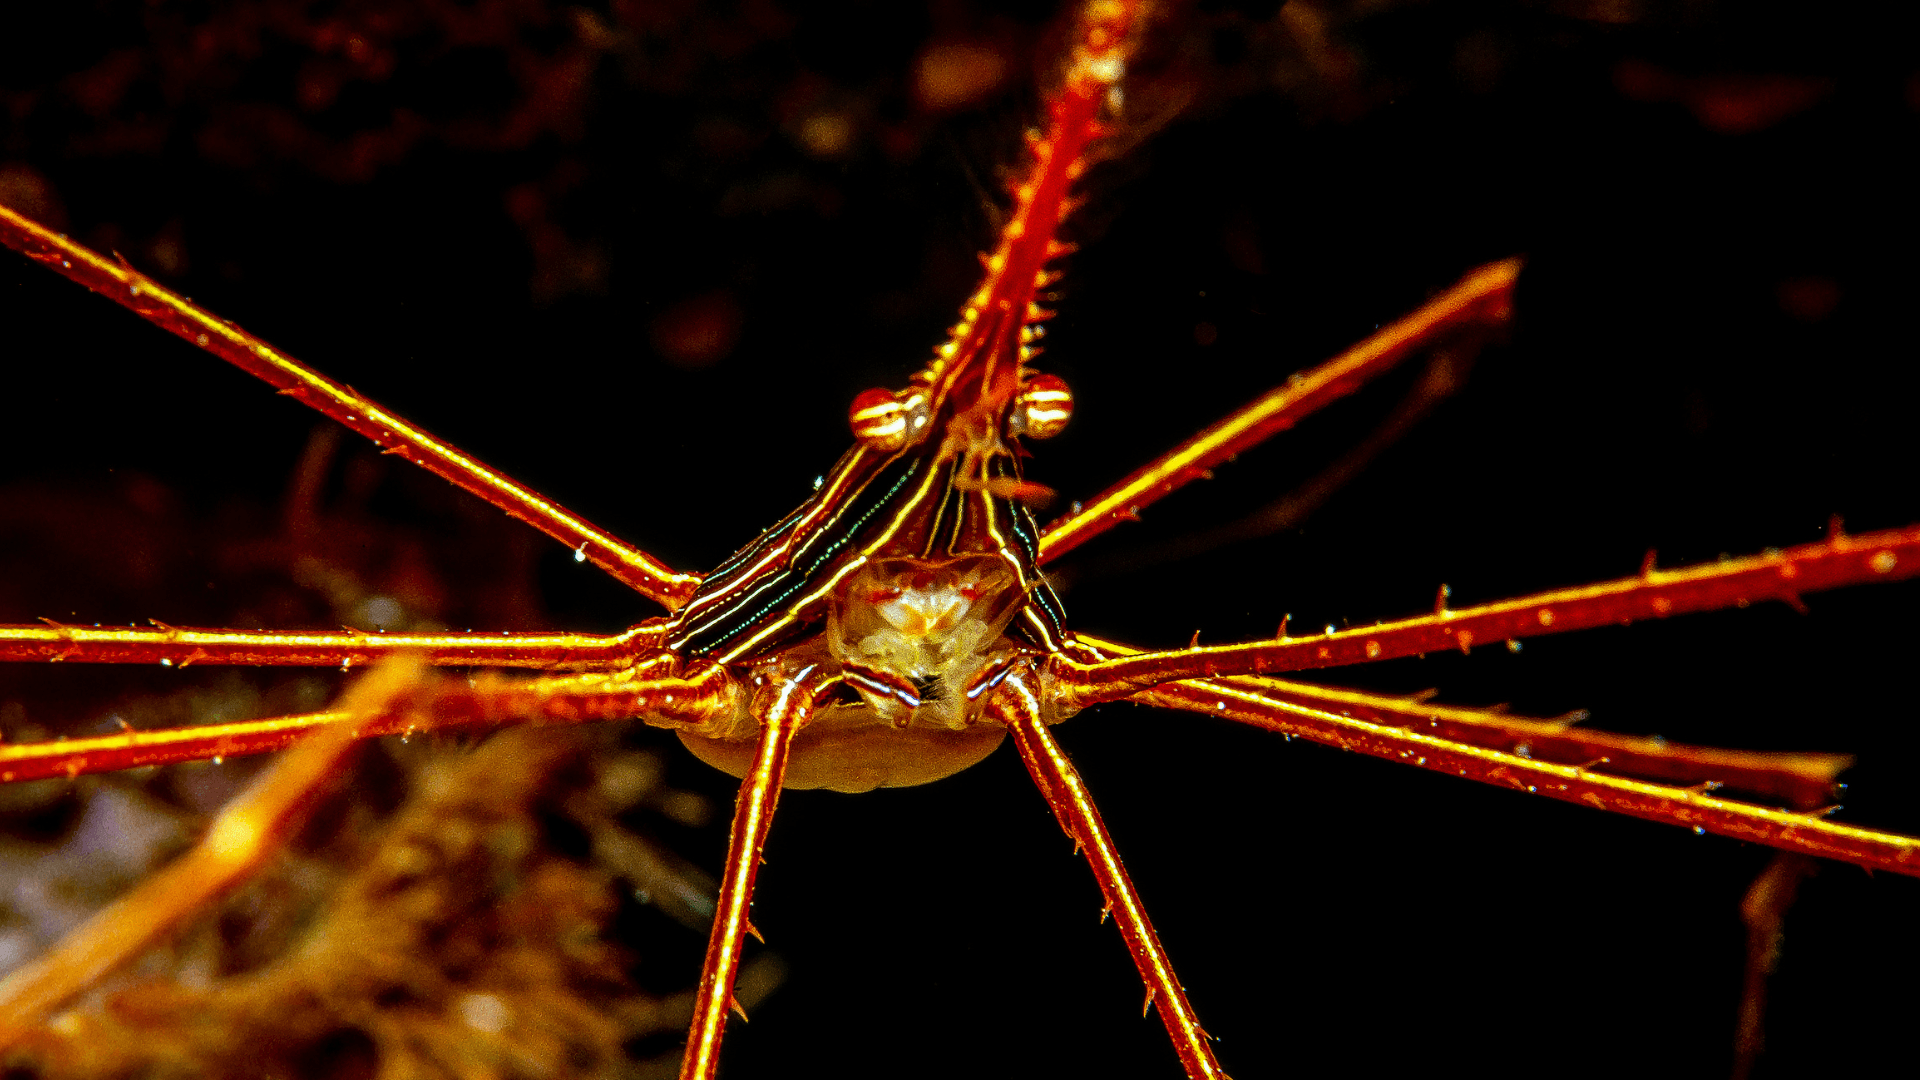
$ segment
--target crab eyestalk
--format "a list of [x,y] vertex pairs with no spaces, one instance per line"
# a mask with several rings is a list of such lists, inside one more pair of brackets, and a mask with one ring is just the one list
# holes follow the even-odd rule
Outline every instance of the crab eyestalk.
[[1016,397],[1008,419],[1008,433],[1013,436],[1024,436],[1037,439],[1052,438],[1064,430],[1072,416],[1074,404],[1072,392],[1065,380],[1049,372],[1034,376],[1025,383]]

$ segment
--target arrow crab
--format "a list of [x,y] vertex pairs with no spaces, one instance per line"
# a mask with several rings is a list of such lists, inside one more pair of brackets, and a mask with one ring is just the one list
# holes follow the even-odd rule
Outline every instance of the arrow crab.
[[[1449,29],[1452,96],[1411,79],[1406,101],[1272,95],[1212,101],[1112,166],[1146,173],[1097,191],[1088,213],[1112,217],[1069,264],[1039,369],[1064,373],[1081,397],[1077,426],[1037,454],[1030,476],[1082,499],[1239,401],[1394,319],[1471,265],[1526,251],[1511,342],[1485,356],[1467,386],[1332,496],[1323,493],[1401,401],[1422,401],[1418,372],[1227,466],[1254,501],[1210,513],[1190,491],[1061,563],[1070,625],[1161,648],[1265,637],[1290,613],[1290,634],[1433,609],[1434,585],[1452,583],[1451,609],[1589,580],[1632,577],[1647,546],[1658,569],[1816,542],[1834,511],[1862,534],[1906,523],[1912,454],[1895,436],[1907,377],[1857,345],[1892,341],[1865,231],[1823,225],[1845,186],[1797,191],[1782,163],[1853,144],[1840,121],[1889,105],[1817,68],[1725,86],[1645,39],[1606,38],[1599,20],[1567,16],[1558,32],[1586,31],[1560,73],[1521,19]],[[1734,1023],[1746,937],[1735,913],[1764,852],[1507,793],[1395,776],[1379,764],[1201,720],[1107,705],[1063,729],[1131,862],[1228,1064],[1258,1070],[1255,1041],[1289,1042],[1288,1053],[1432,1057],[1433,1046],[1565,1047],[1599,1031],[1660,1030],[1606,1046],[1639,1061],[1675,1027],[1699,1027],[1680,1059],[1713,1061]],[[758,248],[714,256],[713,234],[663,261],[709,279],[649,298],[652,355],[607,355],[609,304],[593,299],[590,243],[533,275],[549,306],[490,343],[485,296],[464,298],[444,263],[413,276],[379,268],[363,243],[309,263],[431,279],[408,304],[459,313],[454,324],[405,321],[375,289],[293,290],[255,316],[210,294],[209,305],[347,380],[679,566],[710,565],[804,496],[845,435],[827,422],[866,384],[895,385],[901,322],[955,277],[922,232],[924,283],[898,287],[899,232],[874,223],[858,252],[828,252],[826,225],[770,270]],[[1111,1034],[1127,973],[1068,951],[1082,931],[1097,951],[1111,935],[1043,908],[1051,893],[1091,900],[1052,836],[1012,839],[1045,821],[1005,753],[942,784],[843,800],[827,794],[783,800],[757,920],[795,965],[821,1012],[775,1008],[730,1031],[744,1070],[822,1048],[878,1063],[901,1060],[893,1045],[946,1045],[969,1008],[1017,1033],[1025,1016],[1060,1030],[1059,1068],[1107,1053],[1165,1071],[1151,1031]],[[1593,710],[1592,724],[1700,743],[1855,751],[1867,772],[1906,759],[1894,676],[1911,634],[1892,617],[1901,586],[1807,597],[1805,616],[1782,605],[1503,647],[1504,634],[1360,675],[1376,693],[1509,703],[1521,714]],[[732,151],[726,115],[688,121],[715,222],[845,221],[847,199],[930,173],[926,189],[971,206],[964,169],[872,164],[834,145],[835,124],[879,142],[885,119],[794,74],[774,138]],[[1878,952],[1912,948],[1892,910],[1911,889],[1829,868],[1809,883],[1788,935],[1775,1016],[1825,1017],[1837,1005],[1794,987],[1829,983],[1842,935],[1871,932]],[[1337,51],[1298,5],[1241,35],[1260,61],[1261,27],[1279,27],[1337,91]],[[1914,832],[1893,781],[1856,777],[1841,816]],[[632,620],[605,612],[563,552],[541,579],[606,633]],[[848,333],[847,310],[808,290],[824,258],[869,269],[832,285],[881,325]],[[616,267],[674,228],[651,206],[606,247]],[[503,201],[525,222],[566,183],[559,168]],[[1251,540],[1266,499],[1289,488],[1301,496],[1272,541]],[[229,469],[264,439],[237,425],[204,438]],[[1382,67],[1419,25],[1353,30]],[[219,415],[212,376],[168,412]],[[297,337],[294,298],[317,304],[335,325]],[[901,53],[896,69],[938,54],[944,26]],[[1775,1030],[1776,1053],[1835,1053]],[[957,123],[960,160],[994,131]],[[1212,62],[1232,74],[1232,34],[1214,34]],[[1354,1043],[1384,1028],[1420,1052]],[[1652,972],[1707,970],[1676,991]],[[1022,55],[976,33],[977,57]],[[1866,188],[1896,234],[1912,224]],[[846,352],[862,379],[825,376]],[[388,384],[417,355],[419,384]],[[14,457],[46,457],[44,434]],[[1299,1017],[1269,1040],[1272,1014]]]

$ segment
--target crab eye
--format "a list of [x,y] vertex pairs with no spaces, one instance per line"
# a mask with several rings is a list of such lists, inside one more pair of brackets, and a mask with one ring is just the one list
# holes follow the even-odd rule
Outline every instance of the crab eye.
[[1009,419],[1010,434],[1040,439],[1049,438],[1060,433],[1071,417],[1073,409],[1073,395],[1066,382],[1057,375],[1041,373],[1026,382],[1015,399]]
[[849,410],[849,423],[853,434],[859,441],[876,450],[883,451],[897,450],[905,444],[908,431],[908,409],[893,392],[882,388],[866,390],[856,396]]

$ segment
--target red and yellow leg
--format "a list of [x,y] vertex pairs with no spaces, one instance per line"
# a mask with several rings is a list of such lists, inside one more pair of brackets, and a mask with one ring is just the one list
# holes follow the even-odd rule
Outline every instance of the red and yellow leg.
[[1221,679],[1177,681],[1134,694],[1134,701],[1219,717],[1417,767],[1625,815],[1682,826],[1791,851],[1920,877],[1920,839],[1828,821],[1821,811],[1782,810],[1719,797],[1706,784],[1684,787],[1607,774],[1580,765],[1547,761],[1267,697],[1258,691],[1259,680]]
[[361,739],[393,730],[423,730],[504,722],[563,723],[636,716],[672,726],[696,727],[735,708],[738,691],[726,670],[713,666],[684,678],[640,679],[595,675],[508,680],[496,676],[474,681],[439,677],[403,659],[379,668],[351,688],[325,722],[300,729],[301,742],[222,811],[198,846],[93,917],[46,954],[0,981],[0,1048],[7,1045],[101,977],[126,964],[204,906],[244,880],[302,820],[329,778],[339,775],[346,757]]
[[1211,426],[1167,454],[1144,465],[1115,486],[1085,502],[1082,509],[1047,526],[1040,539],[1040,563],[1048,563],[1121,522],[1137,517],[1138,511],[1196,479],[1207,477],[1211,468],[1285,430],[1408,357],[1472,326],[1501,326],[1510,316],[1513,290],[1520,268],[1519,260],[1508,260],[1479,268],[1417,311],[1382,329],[1339,356],[1297,376]]
[[792,741],[811,715],[817,702],[839,682],[839,674],[823,675],[816,666],[769,680],[756,696],[751,708],[760,725],[758,751],[737,795],[725,870],[696,999],[694,1017],[680,1073],[680,1080],[710,1080],[717,1074],[719,1053],[728,1013],[739,1009],[733,995],[745,934],[751,929],[748,914],[764,844],[783,781]]
[[1638,576],[1457,610],[1438,609],[1432,614],[1317,636],[1291,637],[1233,645],[1145,653],[1084,665],[1058,656],[1053,662],[1057,678],[1075,705],[1117,699],[1167,682],[1224,675],[1247,675],[1341,666],[1502,641],[1778,600],[1797,605],[1803,593],[1861,583],[1897,580],[1920,575],[1920,526],[1856,536],[1834,533],[1828,541],[1670,571],[1658,571],[1649,563]]
[[215,316],[124,263],[111,260],[0,205],[0,242],[264,381],[337,422],[373,440],[385,452],[398,455],[446,479],[564,543],[630,587],[672,610],[685,603],[699,583],[699,575],[679,574],[646,554],[358,394],[351,388],[323,376],[242,329]]
[[613,635],[558,633],[504,633],[378,634],[359,631],[252,631],[163,626],[152,629],[70,626],[49,622],[43,625],[0,625],[0,661],[135,664],[184,667],[196,664],[337,667],[365,666],[395,655],[413,655],[439,666],[588,670],[614,670],[631,664],[637,657],[656,648],[663,623],[656,621]]
[[423,682],[420,690],[398,707],[358,716],[336,709],[318,713],[172,729],[124,732],[91,738],[0,746],[0,783],[113,771],[135,767],[269,752],[290,746],[350,719],[361,737],[488,727],[508,722],[575,723],[640,716],[673,727],[697,727],[711,716],[732,709],[732,679],[716,666],[679,678],[651,677],[672,670],[673,657],[657,652],[618,672],[514,679],[488,674],[472,680],[440,679]]
[[[1467,745],[1671,785],[1724,787],[1807,810],[1830,806],[1836,797],[1835,780],[1854,760],[1845,754],[1745,751],[1686,745],[1650,737],[1624,735],[1575,727],[1578,716],[1549,719],[1526,718],[1495,711],[1436,705],[1422,698],[1399,697],[1269,678],[1232,675],[1215,681],[1273,701],[1442,738]],[[1093,655],[1118,656],[1141,651],[1081,634],[1077,642]]]
[[987,718],[1007,727],[1024,762],[1062,827],[1088,859],[1108,909],[1114,916],[1147,989],[1147,1004],[1157,1008],[1190,1080],[1226,1077],[1212,1050],[1211,1039],[1201,1027],[1085,785],[1042,721],[1042,701],[1031,672],[1015,672],[1000,683],[986,704]]

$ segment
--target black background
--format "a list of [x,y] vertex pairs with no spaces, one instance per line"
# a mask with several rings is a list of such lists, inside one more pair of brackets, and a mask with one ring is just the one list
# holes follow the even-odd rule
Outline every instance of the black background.
[[[1307,478],[1373,428],[1405,380],[1335,408],[1063,561],[1072,624],[1145,646],[1234,639],[1423,611],[1444,581],[1458,605],[1631,573],[1648,547],[1668,566],[1816,540],[1836,512],[1857,532],[1917,521],[1913,327],[1920,67],[1895,5],[1592,3],[1178,9],[1155,39],[1174,58],[1134,90],[1140,102],[1188,101],[1185,112],[1096,173],[1043,365],[1073,382],[1080,409],[1067,435],[1037,448],[1029,476],[1083,498],[1244,400],[1404,312],[1475,264],[1527,256],[1511,340],[1484,352],[1466,387],[1295,531],[1151,566],[1136,547],[1234,518]],[[1051,48],[1047,8],[870,4],[600,10],[589,73],[568,120],[528,137],[478,136],[528,93],[508,60],[422,32],[387,74],[299,104],[313,49],[277,39],[168,81],[149,72],[91,114],[75,79],[121,49],[190,56],[193,28],[246,8],[73,4],[0,46],[12,112],[0,158],[50,184],[69,231],[160,273],[163,239],[182,291],[678,567],[709,567],[799,501],[845,443],[844,406],[860,388],[898,384],[938,340],[992,235],[997,191]],[[1227,1068],[1239,1077],[1465,1068],[1484,1074],[1716,1075],[1729,1067],[1745,940],[1737,905],[1766,851],[1277,739],[1204,718],[1108,705],[1062,727]],[[964,775],[919,790],[789,794],[774,828],[754,920],[790,968],[786,985],[728,1033],[727,1076],[1177,1075],[1097,893],[1008,750]],[[1591,708],[1595,727],[1722,745],[1857,753],[1842,819],[1918,833],[1911,583],[1812,596],[1808,616],[1775,605],[1328,674],[1330,680],[1548,715]],[[200,519],[276,500],[313,422],[299,408],[102,301],[18,259],[0,261],[0,465],[11,491],[115,491],[111,477],[150,476]],[[1828,863],[1800,891],[1772,992],[1763,1075],[1857,1074],[1908,1048],[1920,946],[1913,881]],[[196,621],[141,594],[101,595],[80,561],[12,555],[9,622],[67,616],[38,597],[96,596],[93,619]],[[1003,91],[949,115],[913,103],[913,60],[931,41],[998,40],[1013,68]],[[548,625],[607,631],[656,613],[550,544],[538,576]],[[663,312],[719,289],[739,306],[738,345],[704,368],[662,358]],[[691,985],[700,941],[640,914],[640,973],[650,986]],[[337,148],[409,108],[429,130],[386,163],[354,171]],[[548,57],[592,36],[562,12],[507,34]],[[843,153],[809,153],[802,125],[821,110],[854,118]],[[686,853],[717,869],[725,840],[718,827],[684,837]],[[675,777],[725,803],[731,783],[684,760]],[[314,138],[276,137],[264,117],[288,116]]]

